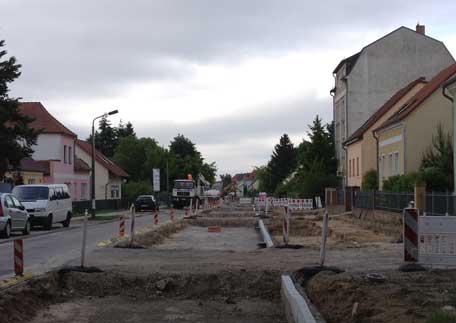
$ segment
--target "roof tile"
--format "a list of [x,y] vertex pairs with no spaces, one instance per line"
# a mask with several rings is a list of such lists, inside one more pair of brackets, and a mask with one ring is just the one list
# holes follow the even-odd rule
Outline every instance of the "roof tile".
[[373,131],[381,130],[402,120],[415,110],[433,93],[442,86],[444,82],[456,74],[456,64],[453,64],[446,68],[441,71],[435,76],[420,90],[409,100],[405,106],[387,120],[378,128]]
[[[95,158],[97,162],[98,162],[111,172],[117,176],[122,177],[128,177],[129,175],[121,168],[100,152],[97,150],[95,150]],[[88,154],[91,155],[91,150],[92,148],[91,144],[86,141],[81,140],[77,139],[75,142],[78,147],[79,147]]]
[[40,130],[44,133],[50,133],[63,134],[75,138],[78,136],[66,127],[50,114],[40,102],[24,102],[19,105],[19,109],[23,115],[25,115],[36,119],[28,125],[35,130]]

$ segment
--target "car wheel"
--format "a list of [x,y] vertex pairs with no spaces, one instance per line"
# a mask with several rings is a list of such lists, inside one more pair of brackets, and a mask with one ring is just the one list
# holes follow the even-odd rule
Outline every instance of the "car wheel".
[[0,232],[0,238],[4,239],[8,239],[10,237],[11,233],[11,223],[8,221],[3,230],[3,231]]
[[52,215],[49,215],[44,226],[45,230],[50,230],[52,229],[53,219]]
[[68,212],[67,216],[65,221],[62,222],[63,227],[68,228],[70,226],[71,218],[71,213]]
[[31,231],[31,226],[30,221],[27,220],[23,231],[23,235],[29,235]]

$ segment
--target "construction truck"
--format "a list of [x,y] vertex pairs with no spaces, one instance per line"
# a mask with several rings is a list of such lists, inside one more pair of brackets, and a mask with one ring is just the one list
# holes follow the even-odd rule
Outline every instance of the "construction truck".
[[210,183],[206,180],[202,174],[199,174],[196,181],[193,179],[190,173],[186,179],[182,179],[174,180],[172,194],[172,203],[175,208],[182,208],[190,205],[191,201],[194,208],[198,200],[198,205],[202,205],[202,201],[204,201],[206,189],[210,188]]

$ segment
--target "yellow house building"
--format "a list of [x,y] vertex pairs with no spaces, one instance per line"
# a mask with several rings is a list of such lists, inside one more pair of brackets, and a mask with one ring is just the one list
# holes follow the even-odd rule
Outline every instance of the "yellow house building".
[[361,187],[363,177],[368,171],[377,169],[377,142],[374,136],[373,130],[379,127],[392,116],[420,90],[426,85],[424,78],[418,78],[398,91],[389,99],[358,129],[343,143],[346,150],[347,160],[347,186],[352,187]]
[[377,138],[378,171],[379,179],[379,186],[382,187],[384,181],[390,176],[406,174],[419,170],[424,153],[432,143],[432,139],[435,135],[438,126],[441,125],[444,131],[452,135],[453,127],[452,121],[453,119],[452,102],[443,96],[442,84],[447,80],[456,74],[456,63],[443,70],[439,73],[410,99],[403,107],[381,125],[381,126],[374,130],[374,134]]
[[20,161],[20,166],[16,169],[18,170],[7,172],[4,177],[11,179],[9,180],[16,185],[23,184],[40,184],[44,183],[44,176],[49,174],[49,162],[45,161],[36,161],[30,158],[26,158]]

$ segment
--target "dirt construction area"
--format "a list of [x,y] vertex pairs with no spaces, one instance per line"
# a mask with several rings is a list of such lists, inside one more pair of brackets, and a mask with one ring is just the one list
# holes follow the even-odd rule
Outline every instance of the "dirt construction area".
[[[161,226],[158,230],[138,233],[135,240],[141,248],[117,248],[113,245],[98,249],[87,257],[87,264],[94,267],[84,273],[75,267],[64,268],[32,279],[2,291],[0,295],[0,323],[31,322],[35,323],[68,322],[288,322],[281,298],[281,274],[290,273],[296,286],[305,292],[314,305],[314,315],[318,310],[326,322],[455,322],[456,292],[456,271],[431,270],[416,272],[402,272],[397,269],[402,263],[402,245],[400,241],[400,219],[394,216],[365,218],[346,214],[330,216],[326,265],[332,267],[315,267],[319,260],[322,218],[322,211],[292,213],[290,221],[290,244],[303,246],[297,249],[285,248],[263,248],[262,237],[256,228],[257,220],[252,209],[234,204],[224,204],[220,208],[202,211],[195,219],[181,220]],[[276,209],[263,219],[277,247],[282,245],[282,209]],[[129,244],[124,241],[116,244],[124,247]],[[383,277],[372,281],[372,274]]]

